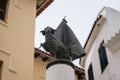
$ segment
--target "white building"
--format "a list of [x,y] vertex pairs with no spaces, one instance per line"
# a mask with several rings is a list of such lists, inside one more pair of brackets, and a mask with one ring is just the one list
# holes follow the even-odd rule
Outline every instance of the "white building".
[[86,80],[120,80],[120,48],[120,12],[117,11],[113,9],[108,7],[104,7],[99,13],[95,22],[94,23],[93,27],[89,35],[85,45],[84,47],[87,54],[87,56],[86,57],[82,59],[81,63],[84,67],[85,64]]

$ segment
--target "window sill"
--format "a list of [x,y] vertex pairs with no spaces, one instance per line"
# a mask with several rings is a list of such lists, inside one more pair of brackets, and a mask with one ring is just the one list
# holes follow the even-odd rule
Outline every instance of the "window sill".
[[8,23],[1,20],[0,19],[0,24],[4,26],[4,27],[8,27]]

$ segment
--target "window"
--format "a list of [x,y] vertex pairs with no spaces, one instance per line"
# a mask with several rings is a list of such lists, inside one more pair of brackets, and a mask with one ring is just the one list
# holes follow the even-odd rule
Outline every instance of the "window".
[[93,70],[92,63],[91,63],[88,69],[88,79],[90,80],[94,80]]
[[3,61],[0,61],[0,80],[1,80],[2,72]]
[[103,40],[102,43],[100,45],[99,50],[98,48],[100,62],[101,67],[101,71],[103,74],[103,72],[107,66],[108,65],[108,61],[106,51],[104,44],[103,46],[104,42]]
[[4,20],[3,21],[5,20],[5,15],[7,3],[7,0],[0,0],[0,20]]

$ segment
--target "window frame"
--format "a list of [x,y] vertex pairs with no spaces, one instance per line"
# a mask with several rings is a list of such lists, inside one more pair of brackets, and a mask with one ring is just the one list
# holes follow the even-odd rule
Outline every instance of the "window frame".
[[1,6],[0,7],[0,16],[1,14],[0,20],[5,22],[6,20],[6,16],[8,3],[8,0],[4,0],[0,0],[2,2],[3,1],[5,3]]
[[88,72],[88,79],[90,80],[94,80],[93,68],[92,63],[89,65]]
[[2,77],[2,73],[3,65],[3,61],[0,60],[0,80],[3,80],[1,79]]
[[108,64],[109,64],[108,61],[106,50],[104,44],[104,40],[103,40],[100,45],[98,49],[99,58],[100,62],[101,71],[101,75],[105,70]]

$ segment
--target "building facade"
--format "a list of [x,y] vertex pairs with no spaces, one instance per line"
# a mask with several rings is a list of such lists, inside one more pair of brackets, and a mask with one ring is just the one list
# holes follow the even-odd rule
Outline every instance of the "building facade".
[[[0,80],[33,80],[34,60],[34,38],[35,24],[36,14],[39,15],[53,0],[16,0],[0,0]],[[36,11],[36,7],[37,5],[37,9]]]
[[119,70],[120,64],[119,65],[120,57],[120,39],[120,12],[109,7],[104,7],[99,13],[95,22],[94,23],[93,27],[89,35],[85,45],[84,47],[86,52],[87,52],[87,56],[86,57],[82,59],[82,66],[85,66],[86,80],[120,80],[120,74]]

